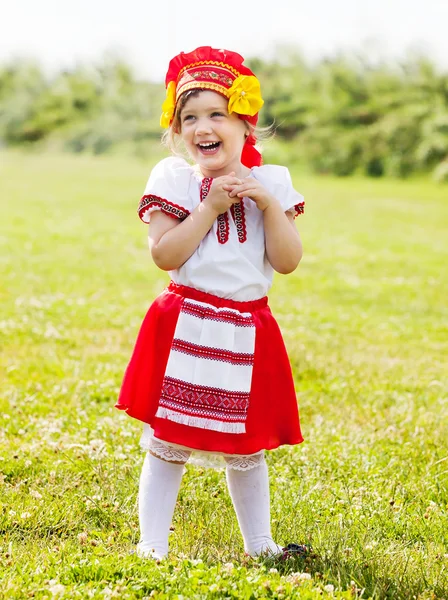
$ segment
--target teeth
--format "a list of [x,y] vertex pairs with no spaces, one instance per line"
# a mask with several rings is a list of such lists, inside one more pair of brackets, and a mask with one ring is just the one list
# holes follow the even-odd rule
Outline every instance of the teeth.
[[209,147],[214,145],[220,142],[210,142],[208,143],[200,143],[199,146],[204,147]]

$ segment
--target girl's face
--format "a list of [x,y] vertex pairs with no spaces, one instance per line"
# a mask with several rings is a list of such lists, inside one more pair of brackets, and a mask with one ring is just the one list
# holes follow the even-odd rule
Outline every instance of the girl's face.
[[234,171],[240,177],[244,168],[241,163],[241,154],[248,132],[245,122],[238,117],[236,113],[229,114],[227,109],[228,101],[225,97],[215,92],[207,90],[188,98],[188,99],[180,114],[180,134],[192,159],[198,164],[204,177],[218,177]]

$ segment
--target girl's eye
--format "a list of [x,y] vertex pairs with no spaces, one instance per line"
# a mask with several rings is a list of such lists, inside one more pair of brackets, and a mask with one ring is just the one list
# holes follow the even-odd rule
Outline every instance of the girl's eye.
[[224,115],[223,113],[216,111],[212,113],[211,116],[212,117],[218,116],[219,117],[223,117]]
[[185,121],[194,119],[194,116],[192,115],[187,115],[189,114],[185,115],[182,119],[182,122],[186,122]]

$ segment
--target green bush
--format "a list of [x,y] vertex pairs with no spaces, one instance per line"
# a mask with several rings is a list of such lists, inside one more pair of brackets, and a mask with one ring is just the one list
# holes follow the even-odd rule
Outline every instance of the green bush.
[[[422,57],[415,57],[400,65],[379,64],[373,67],[366,58],[340,55],[309,66],[292,48],[281,48],[274,60],[251,59],[250,64],[261,80],[265,102],[260,121],[260,125],[274,125],[277,137],[272,149],[266,146],[266,155],[272,162],[307,165],[317,172],[347,176],[357,172],[373,177],[389,176],[405,177],[415,173],[432,172],[437,181],[445,180],[440,175],[448,158],[448,74],[439,72],[430,61]],[[30,146],[100,154],[133,149],[133,153],[148,154],[160,136],[159,115],[165,92],[163,84],[137,81],[129,66],[117,59],[106,57],[100,64],[63,71],[50,80],[35,63],[15,62],[0,68],[0,146]]]

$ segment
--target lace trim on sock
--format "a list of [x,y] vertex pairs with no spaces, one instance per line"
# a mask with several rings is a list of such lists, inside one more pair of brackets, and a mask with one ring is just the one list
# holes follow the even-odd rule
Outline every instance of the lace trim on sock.
[[170,462],[181,462],[186,463],[191,455],[191,452],[176,448],[152,437],[149,444],[149,448],[152,453],[163,460]]
[[224,458],[228,467],[235,470],[241,471],[245,471],[249,470],[258,466],[264,462],[264,451],[259,451],[261,452],[251,455],[234,455],[232,456],[224,455]]
[[247,471],[258,466],[264,462],[264,449],[252,455],[229,455],[187,450],[163,441],[153,437],[150,429],[145,428],[141,443],[143,449],[148,450],[161,459],[170,462],[185,463],[189,461],[197,466],[207,467],[221,469],[225,466],[231,469],[242,471]]

